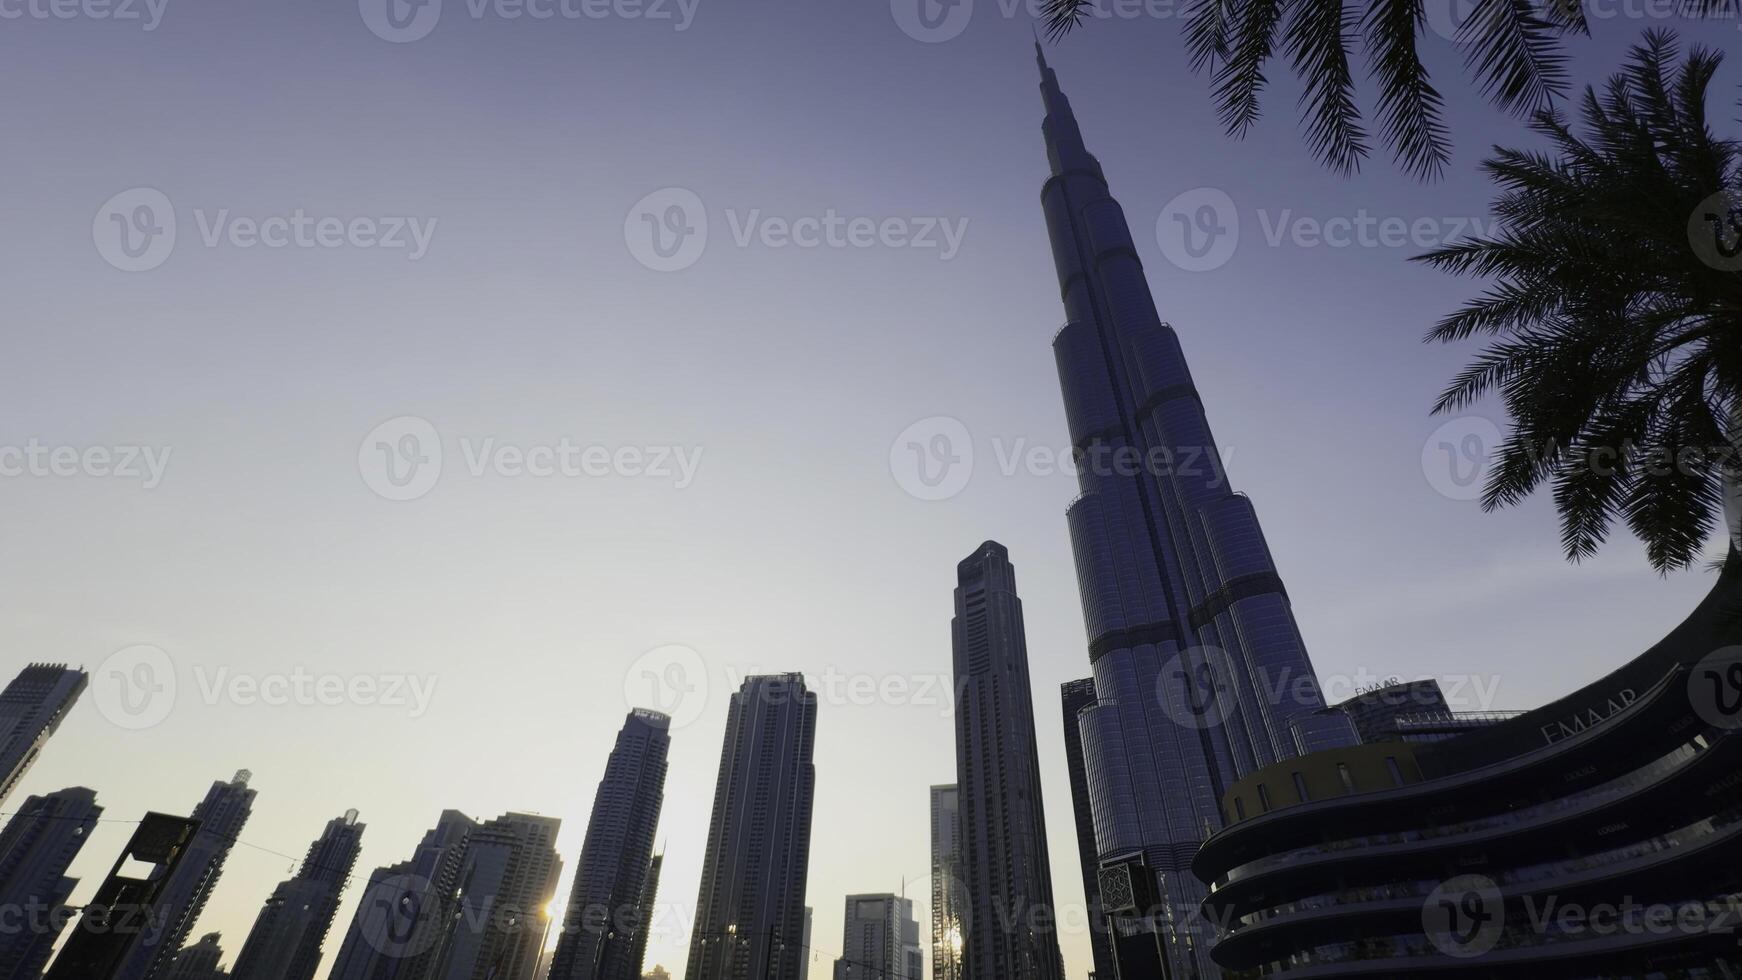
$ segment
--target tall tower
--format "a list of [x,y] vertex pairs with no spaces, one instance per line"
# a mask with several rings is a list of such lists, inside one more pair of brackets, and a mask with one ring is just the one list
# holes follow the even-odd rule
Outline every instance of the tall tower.
[[891,894],[866,894],[846,896],[842,946],[843,953],[834,965],[833,980],[921,980],[917,931],[911,899]]
[[959,697],[955,719],[961,842],[961,879],[967,897],[964,969],[967,980],[1062,980],[1062,961],[1058,945],[1022,607],[1007,549],[989,540],[958,564],[953,630],[953,671]]
[[554,898],[562,863],[554,847],[560,819],[511,812],[478,828],[470,837],[461,883],[454,932],[436,976],[442,980],[532,980],[550,923],[546,909]]
[[195,944],[183,948],[173,961],[167,980],[229,980],[230,974],[219,965],[223,957],[220,933],[207,933]]
[[470,834],[478,827],[476,822],[459,811],[443,811],[436,826],[426,833],[410,860],[373,871],[328,980],[430,980],[455,930],[462,925],[458,913],[458,900]]
[[636,965],[635,977],[641,976],[640,971],[645,962],[647,946],[657,918],[659,884],[664,860],[663,853],[657,853],[650,859],[641,895],[639,925],[634,934],[630,958],[630,962]]
[[215,782],[190,818],[198,827],[196,835],[158,887],[155,905],[166,923],[161,934],[142,935],[128,953],[115,976],[115,980],[164,980],[174,956],[188,939],[222,873],[226,859],[250,815],[257,792],[249,788],[251,773],[242,769],[228,782]]
[[1112,938],[1107,920],[1101,909],[1099,867],[1087,774],[1081,741],[1079,715],[1083,709],[1093,706],[1097,701],[1093,678],[1065,682],[1061,687],[1064,738],[1080,864],[1090,927],[1095,980],[1115,980]]
[[358,822],[358,813],[354,809],[328,823],[321,836],[312,843],[296,876],[281,883],[267,900],[238,955],[232,980],[312,980],[321,960],[322,947],[359,852],[365,825]]
[[87,686],[88,677],[83,671],[70,669],[63,664],[30,664],[0,694],[0,804],[4,802],[33,764],[48,740],[58,728],[64,716]]
[[637,936],[642,936],[654,910],[642,904],[662,805],[670,737],[670,717],[657,712],[639,709],[630,713],[618,735],[596,795],[549,980],[638,980],[642,964],[635,954]]
[[939,785],[930,787],[931,839],[931,905],[930,938],[933,980],[963,980],[962,958],[964,938],[961,904],[965,903],[966,896],[960,876],[959,791],[956,785]]
[[65,919],[58,913],[78,882],[65,873],[95,828],[103,810],[92,790],[76,787],[28,799],[0,833],[0,910],[14,917],[11,928],[0,927],[0,980],[36,980],[41,976]]
[[1125,875],[1118,912],[1139,916],[1162,930],[1171,980],[1218,976],[1206,953],[1207,937],[1186,926],[1204,894],[1188,868],[1199,843],[1220,824],[1219,798],[1234,780],[1278,760],[1351,740],[1346,720],[1318,713],[1325,705],[1251,501],[1231,489],[1177,336],[1159,317],[1121,207],[1111,197],[1100,164],[1087,150],[1070,105],[1041,55],[1044,132],[1052,172],[1041,196],[1067,320],[1053,344],[1082,492],[1068,511],[1098,702],[1080,715],[1098,852],[1103,868]]
[[112,925],[118,918],[137,917],[139,910],[166,910],[162,900],[167,885],[173,882],[196,837],[199,823],[193,819],[146,812],[112,869],[85,906],[79,923],[45,975],[45,980],[120,980],[122,969],[139,944],[138,930],[121,930]]
[[685,980],[798,980],[808,952],[802,948],[815,773],[813,762],[817,701],[799,674],[748,677],[730,701]]

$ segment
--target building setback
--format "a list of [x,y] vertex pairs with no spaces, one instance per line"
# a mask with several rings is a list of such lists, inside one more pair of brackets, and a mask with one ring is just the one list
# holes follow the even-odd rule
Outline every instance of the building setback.
[[64,664],[30,664],[0,694],[0,804],[4,802],[31,767],[67,712],[87,686],[88,676],[81,670],[70,669]]
[[989,540],[958,564],[953,629],[953,669],[958,701],[955,719],[961,846],[960,878],[966,898],[963,966],[966,980],[1062,980],[1063,970],[1057,935],[1022,607],[1007,549]]
[[65,873],[95,828],[103,811],[93,790],[77,787],[28,798],[0,834],[0,908],[13,918],[13,928],[0,928],[0,980],[39,980],[65,921],[58,913],[78,882]]
[[238,956],[233,974],[236,980],[312,980],[321,960],[323,946],[360,849],[365,825],[358,822],[356,809],[327,823],[322,835],[312,843],[296,876],[281,883],[266,901]]
[[685,980],[798,980],[808,956],[803,943],[806,889],[815,780],[813,760],[817,701],[799,674],[748,677],[730,701]]
[[458,898],[470,835],[477,827],[477,822],[455,810],[443,811],[435,827],[427,831],[410,860],[373,871],[328,980],[431,980],[455,931],[459,927]]
[[670,738],[670,718],[662,713],[639,709],[630,713],[618,735],[596,795],[548,980],[638,980],[645,948],[645,930],[653,911],[644,894],[649,877],[656,834],[662,808]]

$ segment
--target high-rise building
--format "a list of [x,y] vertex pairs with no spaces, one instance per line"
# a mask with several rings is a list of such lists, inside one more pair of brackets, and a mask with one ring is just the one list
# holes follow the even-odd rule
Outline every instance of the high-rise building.
[[1097,700],[1093,678],[1065,682],[1061,687],[1064,739],[1080,865],[1084,886],[1087,919],[1089,923],[1093,966],[1092,980],[1115,980],[1112,938],[1100,901],[1099,868],[1088,782],[1080,734],[1079,714],[1083,709],[1093,706]]
[[229,973],[219,965],[224,954],[220,945],[221,937],[220,933],[207,933],[196,943],[181,950],[172,961],[167,980],[227,980]]
[[87,904],[44,980],[119,980],[133,952],[150,929],[139,927],[166,908],[161,899],[190,854],[200,825],[194,819],[147,812],[108,875]]
[[84,671],[72,669],[63,664],[30,664],[0,694],[0,803],[4,802],[36,760],[48,740],[55,732],[68,711],[87,686],[88,676]]
[[634,934],[630,960],[638,966],[644,964],[650,936],[658,921],[658,893],[664,858],[663,853],[657,853],[650,859],[639,905],[641,912],[639,927]]
[[10,921],[0,923],[0,980],[38,980],[66,921],[61,911],[77,882],[65,873],[96,827],[102,811],[92,790],[77,787],[28,798],[0,834],[0,909]]
[[955,714],[961,863],[960,876],[966,897],[963,967],[967,980],[1062,980],[1062,961],[1058,943],[1022,608],[1006,548],[988,540],[958,565],[953,630],[953,663],[958,702]]
[[654,909],[643,904],[662,805],[670,739],[670,718],[662,713],[640,709],[631,712],[620,731],[597,790],[549,980],[637,980],[643,964],[636,954],[638,935],[643,937]]
[[557,818],[510,813],[480,826],[471,834],[460,885],[455,927],[436,976],[442,980],[532,980],[551,923],[547,909],[554,898],[562,864],[554,846],[561,822]]
[[328,822],[322,834],[312,843],[296,875],[280,884],[268,899],[240,951],[233,971],[235,980],[312,980],[321,960],[323,945],[359,852],[365,825],[358,822],[358,812],[354,809]]
[[815,778],[813,756],[818,703],[799,674],[748,677],[730,701],[685,980],[797,980],[806,960],[803,930]]
[[670,974],[661,966],[656,965],[651,971],[642,975],[642,980],[670,980]]
[[835,962],[833,980],[923,980],[923,965],[911,900],[892,894],[867,894],[846,896],[841,956]]
[[174,957],[188,939],[222,873],[227,858],[251,813],[256,791],[248,787],[252,774],[242,769],[228,782],[215,782],[190,817],[198,831],[177,864],[160,883],[155,901],[156,914],[160,916],[164,928],[140,935],[128,951],[115,980],[163,980]]
[[479,825],[461,812],[450,810],[442,812],[436,826],[427,832],[409,860],[373,871],[328,980],[431,980],[454,933],[459,928],[458,901],[470,835]]
[[[1221,822],[1219,799],[1234,781],[1282,758],[1354,741],[1346,717],[1323,711],[1323,698],[1251,501],[1230,486],[1177,335],[1158,315],[1129,228],[1095,157],[1088,152],[1072,109],[1042,55],[1043,130],[1052,174],[1041,194],[1066,317],[1053,346],[1082,491],[1067,511],[1098,701],[1080,716],[1105,906],[1111,913],[1157,931],[1150,951],[1166,956],[1171,979],[1219,976],[1205,952],[1211,937],[1194,914],[1205,892],[1189,871],[1193,854]],[[1125,970],[1120,980],[1156,975],[1154,968]]]
[[959,792],[955,785],[939,785],[930,787],[931,841],[931,904],[930,937],[933,980],[963,980],[962,956],[964,941],[963,906],[966,900],[963,882],[960,877]]

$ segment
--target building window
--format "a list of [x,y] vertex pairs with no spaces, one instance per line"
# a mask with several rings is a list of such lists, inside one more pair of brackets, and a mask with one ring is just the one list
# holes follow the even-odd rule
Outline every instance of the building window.
[[1396,786],[1402,786],[1406,783],[1398,763],[1395,757],[1388,756],[1385,761],[1389,772]]
[[1257,789],[1260,807],[1262,812],[1268,813],[1271,809],[1270,795],[1267,786],[1260,784]]
[[1352,773],[1346,763],[1338,763],[1338,773],[1346,792],[1353,794],[1356,790],[1356,784]]
[[1295,789],[1298,798],[1301,803],[1305,803],[1310,801],[1310,796],[1305,779],[1303,774],[1299,772],[1293,772],[1292,776]]
[[1246,817],[1246,808],[1243,798],[1237,797],[1235,801],[1236,815],[1236,821],[1243,821]]

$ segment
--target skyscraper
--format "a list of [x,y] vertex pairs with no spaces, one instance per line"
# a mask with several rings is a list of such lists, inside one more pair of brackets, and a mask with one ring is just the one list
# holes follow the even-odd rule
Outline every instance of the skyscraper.
[[1116,976],[1113,960],[1112,939],[1107,921],[1101,910],[1098,860],[1087,775],[1080,736],[1079,713],[1097,702],[1093,678],[1065,682],[1061,687],[1064,738],[1081,872],[1083,877],[1087,916],[1091,930],[1091,943],[1095,980],[1113,980]]
[[650,859],[639,905],[640,910],[639,927],[634,933],[630,960],[636,964],[644,964],[650,935],[658,920],[657,914],[659,885],[664,859],[663,853],[658,853]]
[[597,791],[549,980],[638,980],[642,964],[635,953],[637,935],[642,935],[653,910],[642,905],[663,800],[670,736],[670,717],[657,712],[639,709],[631,712],[620,731]]
[[220,933],[207,933],[196,944],[183,948],[173,960],[166,980],[227,980],[230,974],[219,965],[224,954],[220,945]]
[[479,826],[470,836],[460,886],[455,928],[436,976],[442,980],[531,980],[550,925],[546,909],[554,898],[562,863],[554,847],[561,820],[537,815],[510,813]]
[[954,679],[959,695],[955,720],[961,844],[960,876],[966,896],[963,974],[969,980],[1062,980],[1062,960],[1058,946],[1023,617],[1008,552],[1002,545],[988,540],[958,565],[953,630]]
[[65,875],[103,813],[92,790],[77,787],[28,798],[0,834],[0,909],[10,921],[0,923],[0,980],[38,980],[65,923],[60,911],[78,881]]
[[167,908],[161,901],[168,884],[174,881],[196,838],[198,823],[192,819],[147,812],[104,881],[97,888],[44,980],[119,980],[129,957],[150,929],[120,928],[125,923],[137,924]]
[[454,933],[462,924],[458,912],[458,900],[470,836],[478,824],[459,811],[447,810],[440,815],[437,825],[425,834],[410,860],[373,871],[328,980],[431,980]]
[[843,952],[834,965],[833,980],[922,980],[923,967],[918,941],[918,929],[911,900],[891,894],[867,894],[846,896],[842,944]]
[[815,776],[813,761],[817,701],[799,674],[748,677],[730,701],[685,980],[798,980],[806,955],[802,942]]
[[1220,824],[1219,799],[1233,781],[1281,758],[1353,740],[1346,718],[1326,712],[1308,657],[1250,500],[1231,489],[1177,336],[1159,317],[1123,213],[1111,196],[1099,162],[1087,151],[1071,107],[1042,55],[1043,130],[1052,173],[1041,195],[1066,315],[1053,346],[1082,490],[1068,512],[1098,702],[1079,717],[1108,910],[1160,927],[1172,979],[1219,976],[1205,953],[1208,938],[1194,924],[1203,889],[1188,869],[1200,842]]
[[296,875],[280,884],[266,901],[238,956],[233,973],[235,980],[312,980],[321,960],[323,945],[359,852],[365,825],[358,822],[358,813],[354,809],[328,822],[321,836],[312,843]]
[[964,935],[961,905],[965,900],[964,884],[960,878],[959,791],[955,785],[938,785],[930,788],[931,825],[931,905],[930,938],[933,980],[963,980],[962,958]]
[[197,834],[158,888],[154,906],[164,922],[163,932],[143,934],[129,950],[116,975],[116,980],[163,980],[174,957],[190,935],[222,873],[226,859],[250,815],[257,792],[247,787],[252,774],[242,769],[228,782],[215,782],[190,818],[197,826]]
[[58,728],[64,716],[87,686],[88,677],[83,671],[70,669],[64,664],[30,664],[0,694],[0,803],[4,802],[36,760],[45,744]]

